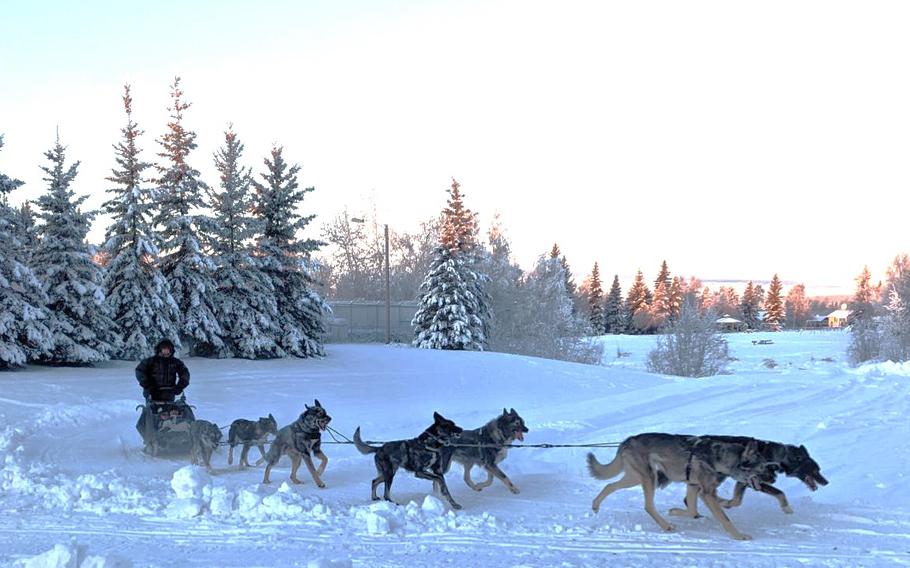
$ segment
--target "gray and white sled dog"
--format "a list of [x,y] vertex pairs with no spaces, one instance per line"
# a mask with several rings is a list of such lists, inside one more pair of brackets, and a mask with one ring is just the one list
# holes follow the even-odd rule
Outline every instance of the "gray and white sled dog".
[[[480,491],[493,483],[494,476],[505,484],[512,493],[519,494],[519,489],[498,465],[508,456],[508,446],[517,440],[523,442],[525,433],[530,432],[522,418],[513,408],[507,411],[504,407],[502,414],[491,420],[482,427],[465,431],[454,436],[451,441],[453,445],[448,451],[448,458],[444,471],[448,471],[451,459],[463,465],[464,471],[464,481],[473,490]],[[476,466],[483,468],[487,474],[486,480],[475,484],[471,478],[471,469]]]

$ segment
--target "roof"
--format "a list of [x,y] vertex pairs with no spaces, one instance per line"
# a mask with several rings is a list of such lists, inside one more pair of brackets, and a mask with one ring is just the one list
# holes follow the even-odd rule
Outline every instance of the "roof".
[[722,324],[727,323],[742,323],[742,321],[728,316],[726,316],[716,320],[716,323]]
[[852,310],[839,309],[834,311],[826,316],[828,318],[847,319],[852,312]]

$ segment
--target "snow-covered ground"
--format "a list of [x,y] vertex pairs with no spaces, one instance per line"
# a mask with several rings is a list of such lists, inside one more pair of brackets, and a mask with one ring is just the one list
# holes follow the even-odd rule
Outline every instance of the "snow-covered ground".
[[[130,363],[115,362],[93,369],[30,368],[0,376],[0,565],[55,566],[627,566],[804,566],[864,566],[910,563],[910,438],[910,366],[880,364],[850,370],[845,361],[846,334],[835,332],[730,335],[733,374],[703,379],[681,379],[647,374],[642,363],[654,337],[606,337],[603,368],[491,353],[440,352],[385,345],[330,345],[325,360],[254,361],[186,359],[193,374],[189,395],[198,416],[226,426],[235,418],[273,414],[286,425],[317,397],[333,417],[332,426],[349,435],[359,424],[367,440],[413,437],[430,424],[434,409],[466,427],[478,427],[506,407],[515,407],[530,428],[526,443],[583,443],[616,441],[644,431],[751,435],[808,446],[831,484],[812,493],[793,478],[779,480],[796,513],[785,516],[771,497],[749,493],[743,506],[729,513],[735,525],[756,540],[733,542],[710,515],[697,520],[675,519],[677,531],[663,534],[644,510],[639,488],[613,493],[596,516],[589,507],[602,484],[586,474],[583,449],[515,449],[502,466],[522,491],[514,496],[499,482],[479,494],[464,486],[458,464],[449,472],[449,485],[464,510],[452,513],[430,494],[430,484],[400,472],[391,491],[401,506],[369,501],[372,460],[346,445],[327,445],[326,489],[317,489],[302,469],[303,486],[287,485],[287,459],[272,472],[273,485],[261,485],[262,468],[227,467],[224,447],[216,453],[214,476],[182,462],[144,457],[134,425],[138,392]],[[673,486],[658,493],[659,510],[680,505],[685,488]],[[597,450],[602,461],[612,458],[614,450]],[[761,338],[774,340],[772,345],[752,344]]]

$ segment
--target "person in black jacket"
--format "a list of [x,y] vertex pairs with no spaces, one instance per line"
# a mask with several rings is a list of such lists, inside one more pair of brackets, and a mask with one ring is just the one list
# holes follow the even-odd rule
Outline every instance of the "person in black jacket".
[[[155,446],[153,442],[157,419],[150,403],[173,403],[189,384],[190,374],[184,363],[174,356],[174,343],[165,338],[156,345],[154,356],[142,360],[135,369],[136,378],[142,388],[146,400],[146,404],[136,424],[136,428],[142,437],[145,444],[146,451]],[[193,420],[191,408],[180,402],[184,414]]]
[[157,344],[154,356],[142,360],[135,369],[136,378],[143,389],[143,393],[147,400],[158,402],[173,402],[186,388],[191,380],[189,371],[182,361],[174,356],[174,345],[169,339],[164,339]]

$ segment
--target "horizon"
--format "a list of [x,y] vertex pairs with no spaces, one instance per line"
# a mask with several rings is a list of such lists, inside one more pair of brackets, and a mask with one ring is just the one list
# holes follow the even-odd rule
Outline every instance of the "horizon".
[[[241,3],[199,2],[187,7],[172,1],[149,7],[142,13],[104,2],[21,4],[5,10],[9,31],[0,45],[18,57],[4,61],[3,77],[12,88],[0,92],[1,172],[27,182],[10,196],[16,205],[45,191],[39,168],[58,128],[70,162],[83,162],[72,189],[92,208],[100,207],[124,118],[120,101],[123,83],[131,83],[144,160],[153,161],[167,121],[170,82],[179,74],[189,102],[185,125],[198,134],[199,147],[188,159],[210,185],[217,184],[211,157],[230,122],[247,148],[243,160],[256,174],[273,141],[284,145],[287,159],[302,166],[301,186],[315,186],[302,207],[317,216],[305,235],[318,238],[320,226],[346,207],[355,215],[367,210],[374,199],[379,222],[409,233],[443,208],[450,179],[455,176],[485,229],[498,211],[517,262],[526,270],[557,241],[580,285],[597,260],[605,279],[631,278],[640,267],[650,280],[664,258],[675,275],[707,274],[726,282],[769,279],[776,271],[785,282],[805,282],[807,289],[848,294],[865,264],[880,281],[891,258],[910,249],[901,207],[889,207],[889,198],[910,187],[910,173],[903,165],[908,151],[910,78],[892,72],[910,49],[910,6],[891,1],[856,10],[844,2],[767,3],[758,8],[714,2],[688,7],[669,2],[629,5],[572,4],[555,10],[543,3],[354,2],[349,4],[272,2],[252,12]],[[99,216],[88,239],[100,242],[107,220]]]

